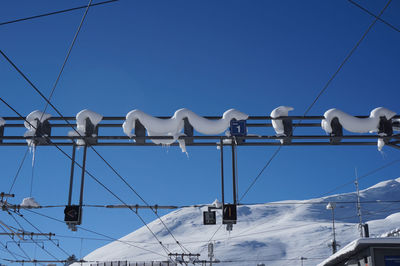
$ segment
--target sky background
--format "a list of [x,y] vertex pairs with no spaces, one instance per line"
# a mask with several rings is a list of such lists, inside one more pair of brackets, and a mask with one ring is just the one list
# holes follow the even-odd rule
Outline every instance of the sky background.
[[[143,1],[120,0],[114,3],[91,7],[51,102],[66,116],[74,116],[83,109],[89,109],[106,116],[124,116],[135,108],[155,116],[171,116],[177,109],[185,107],[202,116],[219,116],[228,109],[234,108],[252,116],[266,116],[280,104],[294,107],[293,115],[302,115],[374,19],[369,15],[347,1]],[[221,198],[219,151],[214,147],[188,147],[188,157],[177,147],[98,147],[97,149],[150,204],[167,205],[185,205],[209,203]],[[322,147],[284,147],[243,200],[243,203],[259,203],[283,200],[307,199],[320,196],[336,187],[354,180],[356,167],[360,176],[400,158],[399,151],[386,146],[380,153],[375,146],[359,147]],[[321,115],[330,108],[337,108],[354,115],[366,115],[379,105],[399,113],[400,33],[378,21],[353,55],[307,115]],[[45,95],[49,95],[84,11],[82,10],[0,26],[0,47]],[[42,205],[66,205],[68,194],[70,161],[54,147],[37,147],[32,196]],[[45,102],[2,57],[0,63],[0,96],[24,116],[35,110],[44,110]],[[129,210],[84,208],[82,227],[117,238],[135,230],[144,224]],[[64,224],[27,212],[22,213],[42,231],[56,233],[62,247],[79,257],[106,243],[82,238],[98,236],[82,231],[70,232]],[[87,1],[18,1],[0,2],[0,22],[87,4]],[[277,147],[238,147],[239,197],[244,192],[274,152]],[[88,151],[87,169],[129,204],[142,203],[118,179],[93,152]],[[1,147],[0,148],[1,191],[8,191],[27,147]],[[86,204],[120,204],[116,199],[92,180],[87,177],[84,200]],[[15,205],[29,195],[32,169],[30,153],[13,188]],[[361,180],[360,187],[366,188],[380,181],[399,177],[397,163]],[[381,17],[400,28],[400,1],[393,1]],[[387,1],[360,1],[364,7],[378,15]],[[63,208],[56,208],[37,211],[63,221]],[[48,256],[42,252],[36,251],[32,244],[25,244],[24,248],[39,259]],[[17,116],[2,103],[0,107],[0,116]],[[139,211],[148,223],[156,218],[150,211]],[[18,226],[7,213],[2,212],[0,220]],[[355,191],[353,183],[333,192],[338,193]],[[49,244],[45,244],[60,258],[67,257]],[[17,218],[28,232],[35,230],[23,220]],[[10,258],[9,254],[0,247],[0,258]],[[229,156],[227,157],[227,180],[230,176]],[[273,129],[267,128],[264,135],[274,135]],[[9,239],[1,236],[0,241],[5,244]],[[54,110],[48,109],[48,113],[57,116]],[[18,134],[24,135],[25,129],[20,129]],[[72,148],[64,148],[69,154]]]

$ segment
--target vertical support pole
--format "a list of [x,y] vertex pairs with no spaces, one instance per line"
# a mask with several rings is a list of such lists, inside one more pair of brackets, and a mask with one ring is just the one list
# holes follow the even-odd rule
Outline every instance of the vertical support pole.
[[221,162],[221,180],[222,194],[221,198],[222,202],[222,210],[225,202],[224,199],[224,166],[223,162],[224,158],[223,153],[223,140],[221,137],[220,142],[220,148],[221,160],[220,158]]
[[334,211],[334,207],[332,210],[332,214],[333,230],[333,236],[332,251],[334,255],[337,251],[336,235],[335,232],[335,224]]
[[72,153],[71,167],[70,180],[69,192],[68,201],[68,206],[72,205],[71,204],[72,199],[73,183],[74,171],[75,161],[76,147],[75,142],[72,147],[73,148]]
[[236,154],[235,145],[236,144],[232,143],[232,165],[233,183],[233,204],[237,205],[237,201],[236,184],[236,161],[235,156]]
[[83,202],[84,183],[85,173],[86,160],[87,150],[87,145],[84,146],[83,158],[82,169],[81,180],[81,184],[80,197],[79,204],[80,208],[82,208]]

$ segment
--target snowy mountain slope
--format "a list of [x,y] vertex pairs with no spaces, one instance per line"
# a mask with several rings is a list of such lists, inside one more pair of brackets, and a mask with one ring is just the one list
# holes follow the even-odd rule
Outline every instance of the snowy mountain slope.
[[[225,226],[221,227],[221,214],[217,212],[217,225],[210,225],[206,226],[202,224],[202,213],[208,207],[193,207],[176,210],[162,217],[162,219],[180,243],[192,253],[201,253],[200,259],[207,259],[208,244],[211,237],[214,244],[215,258],[225,262],[217,265],[256,265],[261,262],[267,265],[279,265],[300,264],[300,258],[304,257],[303,265],[315,265],[330,255],[331,251],[328,245],[332,235],[332,212],[326,209],[327,202],[332,201],[336,202],[335,221],[337,240],[342,247],[359,236],[355,204],[356,198],[355,192],[304,201],[287,201],[238,207],[238,222],[230,233],[225,230]],[[364,190],[360,191],[361,202],[369,202],[362,205],[364,221],[368,221],[370,228],[371,236],[377,236],[390,230],[400,227],[400,203],[390,202],[370,203],[377,200],[391,201],[400,200],[400,178],[393,180],[385,181]],[[142,227],[117,241],[108,244],[87,255],[84,259],[88,261],[147,261],[166,260],[165,252],[146,228]],[[170,252],[182,253],[182,249],[178,246],[158,219],[148,225]]]

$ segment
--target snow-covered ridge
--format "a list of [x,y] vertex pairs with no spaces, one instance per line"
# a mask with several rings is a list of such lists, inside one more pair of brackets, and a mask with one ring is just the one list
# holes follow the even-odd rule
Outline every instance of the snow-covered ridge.
[[[276,266],[286,265],[287,261],[302,257],[311,258],[326,258],[331,255],[331,249],[326,245],[331,241],[332,225],[332,215],[330,210],[325,210],[326,202],[333,201],[338,202],[335,211],[335,221],[337,240],[342,247],[359,237],[357,224],[356,205],[344,202],[356,202],[355,193],[345,193],[310,200],[292,201],[294,200],[254,205],[243,205],[238,207],[238,222],[231,233],[227,233],[224,227],[217,231],[221,221],[221,212],[217,209],[217,225],[206,226],[202,224],[202,212],[207,210],[207,206],[201,207],[191,207],[179,209],[161,217],[164,222],[173,233],[177,240],[192,252],[201,253],[201,259],[207,259],[207,247],[209,239],[215,234],[213,238],[215,258],[221,260],[240,260],[240,264],[226,263],[219,263],[218,265],[232,265],[253,266],[258,264],[257,260],[268,265]],[[160,251],[160,247],[146,228],[142,227],[120,239],[94,251],[83,259],[90,261],[149,261],[165,259],[149,251]],[[388,207],[394,203],[362,204],[363,220],[369,224],[371,236],[378,236],[399,227],[399,213]],[[361,190],[361,202],[375,200],[398,200],[400,193],[400,178],[392,180],[384,181],[367,189]],[[182,252],[160,222],[156,219],[148,225],[161,241],[173,252]],[[316,265],[325,259],[315,260],[303,260],[304,266]],[[301,261],[296,261],[293,265],[298,265]],[[216,201],[210,205],[218,205]],[[147,251],[139,248],[146,248]]]

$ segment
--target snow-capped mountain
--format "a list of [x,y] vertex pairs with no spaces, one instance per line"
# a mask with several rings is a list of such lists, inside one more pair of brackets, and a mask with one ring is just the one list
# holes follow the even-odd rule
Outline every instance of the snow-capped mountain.
[[[315,265],[322,261],[332,253],[328,245],[332,238],[332,211],[326,209],[327,202],[336,202],[335,214],[336,240],[342,247],[359,237],[358,224],[359,219],[356,210],[357,193],[346,193],[315,199],[299,201],[285,201],[254,205],[244,205],[238,207],[238,221],[231,232],[226,231],[225,226],[221,226],[221,211],[217,210],[217,225],[202,225],[203,211],[207,211],[207,206],[199,207],[190,207],[176,210],[160,218],[184,248],[193,253],[200,253],[200,260],[208,260],[208,243],[214,243],[214,258],[221,261],[218,265],[256,265],[261,262],[267,265],[300,265],[301,257],[304,265]],[[92,252],[83,259],[87,261],[165,261],[168,251],[174,253],[187,253],[174,240],[160,221],[157,219],[148,225],[168,250],[166,253],[146,227],[141,228],[114,242],[108,244]],[[400,227],[400,202],[394,202],[400,199],[400,178],[394,180],[384,181],[360,192],[363,221],[368,221],[371,237],[378,236],[393,229]]]

